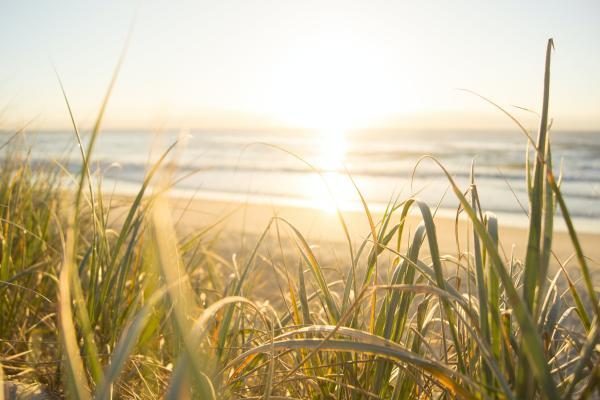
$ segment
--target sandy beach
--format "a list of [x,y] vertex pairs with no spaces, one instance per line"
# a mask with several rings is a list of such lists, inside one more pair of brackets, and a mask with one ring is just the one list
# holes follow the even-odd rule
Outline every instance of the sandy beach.
[[[287,221],[299,230],[309,243],[319,249],[324,258],[328,258],[327,252],[333,252],[338,257],[343,257],[347,251],[347,243],[340,223],[336,214],[316,209],[290,206],[230,202],[214,200],[170,198],[169,203],[181,235],[192,233],[218,222],[222,235],[231,246],[252,246],[255,240],[263,231],[273,217],[277,216]],[[523,227],[506,226],[499,220],[501,252],[508,259],[512,253],[516,259],[522,259],[526,250],[527,238],[527,229]],[[551,262],[553,269],[558,267],[557,259],[566,264],[567,270],[577,274],[576,261],[572,256],[574,253],[570,237],[566,231],[555,230],[553,238],[553,246],[554,256]],[[443,216],[435,216],[436,230],[441,255],[457,255],[457,250],[454,219]],[[370,230],[365,214],[357,211],[347,211],[342,213],[347,225],[355,248],[359,246]],[[578,236],[594,276],[598,276],[600,268],[600,234],[583,232]],[[461,248],[464,252],[472,240],[469,225],[464,219],[459,219],[458,235]],[[421,221],[420,216],[413,214],[408,217],[407,228],[412,232]],[[373,217],[377,222],[382,216],[374,212]],[[395,224],[401,216],[398,210]],[[283,227],[281,232],[291,232]],[[403,247],[407,244],[404,239]]]

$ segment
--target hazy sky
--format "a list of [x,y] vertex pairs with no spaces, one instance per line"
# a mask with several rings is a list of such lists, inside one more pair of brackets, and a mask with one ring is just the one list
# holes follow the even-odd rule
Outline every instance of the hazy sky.
[[[69,127],[69,120],[52,67],[54,63],[63,81],[79,124],[90,126],[126,38],[132,19],[138,14],[131,42],[106,118],[106,127],[257,127],[282,124],[315,128],[411,125],[421,126],[512,127],[477,98],[456,90],[461,87],[473,89],[508,106],[515,105],[539,109],[546,38],[555,37],[551,110],[557,127],[565,129],[600,129],[600,1],[447,1],[265,1],[242,0],[206,1],[1,1],[0,7],[0,127],[11,128],[30,122],[37,129]],[[527,118],[532,127],[536,118]]]

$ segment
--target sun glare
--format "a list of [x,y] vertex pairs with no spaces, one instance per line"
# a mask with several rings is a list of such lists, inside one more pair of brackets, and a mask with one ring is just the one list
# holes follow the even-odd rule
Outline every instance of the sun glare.
[[344,163],[347,145],[345,134],[342,130],[336,129],[327,130],[319,132],[318,140],[319,144],[319,152],[316,166],[322,170],[332,172],[344,170]]
[[314,165],[322,172],[321,177],[315,176],[313,183],[312,197],[311,201],[314,207],[319,209],[328,213],[334,213],[338,207],[341,209],[348,209],[351,205],[353,192],[351,183],[345,173],[346,163],[347,142],[344,131],[338,128],[330,127],[319,132],[317,138],[319,151]]
[[331,214],[335,213],[337,209],[344,210],[352,209],[354,204],[353,199],[354,191],[349,179],[345,174],[336,172],[327,172],[320,176],[314,175],[311,179],[311,198],[309,201],[309,205],[314,208]]
[[272,113],[284,124],[307,129],[316,133],[316,158],[311,161],[321,170],[326,186],[318,175],[311,181],[310,200],[313,207],[329,212],[335,212],[336,208],[347,209],[354,207],[357,203],[355,190],[344,169],[349,166],[347,158],[348,144],[346,136],[352,131],[371,128],[399,110],[407,111],[411,102],[399,100],[412,96],[409,83],[401,94],[391,90],[389,76],[386,72],[386,58],[389,52],[383,43],[356,37],[352,31],[322,31],[312,40],[308,39],[274,64],[271,73],[270,95],[279,100],[272,106]]
[[[273,118],[287,126],[303,128],[316,133],[314,166],[321,170],[329,189],[317,177],[311,187],[310,196],[313,207],[330,212],[335,211],[336,205],[342,209],[352,208],[359,202],[350,179],[346,176],[345,168],[349,167],[347,157],[347,135],[352,132],[377,127],[393,114],[412,110],[414,100],[411,79],[407,73],[395,69],[393,77],[400,76],[402,81],[406,81],[401,90],[391,90],[390,75],[386,62],[392,53],[383,42],[355,36],[355,32],[341,29],[322,31],[309,35],[290,51],[273,63],[270,72],[270,85],[265,91],[264,102],[269,104]],[[271,98],[278,99],[275,103],[269,102]]]

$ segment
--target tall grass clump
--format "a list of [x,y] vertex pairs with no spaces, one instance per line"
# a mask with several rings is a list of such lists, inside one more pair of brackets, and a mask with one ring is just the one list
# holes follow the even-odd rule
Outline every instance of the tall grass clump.
[[[467,215],[470,226],[468,247],[457,245],[456,254],[441,254],[437,237],[454,233],[438,232],[431,207],[414,197],[390,203],[380,220],[375,220],[356,185],[370,230],[358,247],[354,246],[342,212],[337,213],[348,242],[345,270],[332,273],[302,233],[287,220],[274,216],[252,247],[234,257],[218,249],[225,234],[212,225],[189,235],[179,235],[165,194],[176,179],[171,166],[177,152],[175,143],[149,168],[138,194],[117,209],[114,199],[103,195],[99,173],[94,171],[93,152],[108,95],[85,145],[72,115],[76,143],[81,149],[82,169],[72,177],[63,168],[40,166],[27,161],[27,153],[5,150],[0,178],[0,347],[5,380],[41,383],[46,394],[76,398],[341,398],[423,398],[558,399],[599,397],[600,359],[598,352],[600,306],[588,265],[553,168],[548,116],[552,39],[547,46],[542,112],[536,138],[506,111],[493,104],[515,121],[530,143],[526,167],[529,226],[524,260],[505,255],[500,249],[499,221],[480,204],[474,170],[469,188],[458,187],[451,174],[432,156],[419,161],[437,163],[460,204],[458,212]],[[575,282],[553,251],[553,231],[558,210],[567,227],[582,283]],[[282,296],[274,307],[261,301],[265,293],[253,293],[252,276],[266,266],[272,271]],[[423,221],[410,233],[407,225],[407,216],[415,210]],[[286,249],[285,241],[291,241],[292,254]]]

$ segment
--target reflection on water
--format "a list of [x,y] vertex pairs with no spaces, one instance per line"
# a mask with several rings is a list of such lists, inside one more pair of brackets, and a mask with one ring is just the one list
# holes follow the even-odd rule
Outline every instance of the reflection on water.
[[310,193],[312,206],[329,213],[334,213],[336,208],[345,209],[352,203],[354,192],[353,188],[349,179],[344,172],[347,166],[345,161],[348,144],[344,131],[336,129],[321,132],[319,139],[319,153],[316,159],[316,167],[323,171],[320,176],[315,174],[310,181],[312,181]]
[[319,137],[319,153],[316,166],[322,170],[327,171],[339,171],[344,169],[344,164],[347,147],[347,142],[344,132],[340,130],[329,130],[321,133]]

